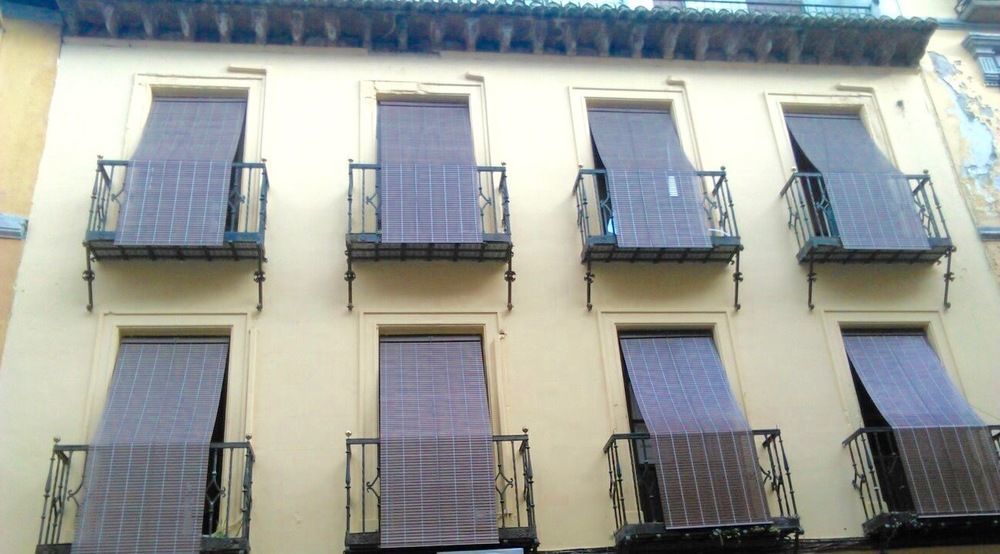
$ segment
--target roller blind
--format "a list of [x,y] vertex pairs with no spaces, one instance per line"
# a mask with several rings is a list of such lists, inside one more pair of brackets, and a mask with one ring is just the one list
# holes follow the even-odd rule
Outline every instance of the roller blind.
[[79,513],[72,550],[74,554],[144,553],[196,553],[200,551],[209,445],[218,407],[228,356],[228,342],[224,339],[129,339],[121,343],[101,422],[87,455],[84,501]]
[[949,378],[937,355],[921,334],[845,334],[844,341],[851,364],[871,399],[893,430],[916,511],[922,515],[970,514],[1000,512],[1000,464],[989,432]]
[[703,207],[702,185],[694,167],[684,153],[670,113],[659,111],[590,109],[588,113],[591,133],[597,153],[604,165],[613,218],[612,227],[615,233],[618,246],[630,248],[711,247],[707,215]]
[[478,243],[483,241],[482,223],[479,207],[479,179],[476,165],[468,106],[459,104],[380,102],[378,108],[378,138],[380,173],[381,241],[389,243]]
[[154,98],[140,142],[127,168],[124,188],[125,196],[118,220],[115,243],[121,245],[200,246],[221,245],[223,241],[233,163],[243,131],[246,109],[246,100],[193,98]]
[[668,528],[692,528],[731,525],[768,524],[771,520],[759,472],[755,445],[750,428],[731,391],[721,361],[711,336],[675,336],[621,335],[620,342],[624,361],[636,403],[651,437],[652,449],[647,454],[656,468],[665,523]]
[[480,337],[384,337],[380,343],[380,466],[381,496],[380,547],[385,548],[487,544],[498,544],[496,495],[494,479],[495,466],[481,342]]
[[871,138],[859,117],[851,115],[818,115],[786,114],[786,120],[790,133],[805,155],[822,174],[843,247],[851,249],[874,250],[886,249],[911,250],[929,249],[929,243],[918,214],[908,181],[881,152]]

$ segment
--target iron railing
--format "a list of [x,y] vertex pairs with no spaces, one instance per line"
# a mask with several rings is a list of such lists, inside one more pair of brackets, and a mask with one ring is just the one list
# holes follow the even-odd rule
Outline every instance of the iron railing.
[[711,0],[659,0],[654,5],[668,8],[673,7],[693,9],[703,9],[737,11],[791,13],[827,16],[850,16],[859,17],[875,15],[877,8],[877,0],[857,0],[847,5],[820,0]]
[[[239,240],[263,243],[266,220],[266,212],[269,183],[265,162],[251,163],[234,162],[231,166],[231,180],[225,227],[225,234],[240,234]],[[125,186],[126,174],[134,162],[127,160],[105,160],[99,157],[93,186],[87,231],[88,240],[98,240],[112,238],[118,222],[118,215],[127,198],[128,191]]]
[[[616,235],[614,208],[607,185],[607,170],[580,168],[574,186],[579,233],[585,252],[594,239],[601,238],[614,239]],[[694,171],[702,185],[702,210],[711,234],[720,237],[739,237],[739,232],[725,168],[718,171]]]
[[[514,435],[497,435],[492,438],[496,468],[494,480],[497,497],[497,525],[502,541],[506,536],[537,543],[533,488],[533,476],[528,438],[526,434]],[[377,534],[381,515],[380,446],[380,438],[352,438],[348,436],[346,443],[346,530],[349,540],[352,535]]]
[[[205,492],[205,506],[202,527],[202,551],[220,550],[249,552],[250,525],[252,502],[252,471],[255,458],[250,442],[211,443],[206,463],[208,470]],[[58,547],[72,544],[73,526],[86,494],[86,477],[85,470],[89,445],[61,445],[57,441],[54,446],[46,481],[37,552],[54,552],[69,551]]]
[[[349,160],[348,191],[347,195],[348,235],[364,235],[379,236],[382,229],[381,188],[381,165],[376,163],[355,163]],[[505,164],[498,166],[476,166],[478,178],[478,202],[483,234],[505,235],[509,237],[510,229],[509,199]]]
[[[794,232],[800,250],[813,238],[839,238],[839,232],[833,209],[822,173],[795,172],[782,188],[781,195],[785,200],[788,213],[788,227]],[[913,201],[922,225],[928,239],[949,239],[949,234],[939,201],[928,173],[903,176],[910,186]]]
[[[910,494],[905,468],[893,430],[889,427],[865,427],[857,430],[841,443],[850,453],[853,474],[851,482],[857,492],[865,514],[866,523],[888,514],[899,513],[912,514],[914,509],[913,500]],[[987,427],[996,450],[997,456],[1000,457],[1000,425],[991,425]],[[866,532],[873,531],[875,526],[865,525]]]
[[[635,524],[662,523],[661,498],[657,479],[663,477],[657,475],[653,461],[655,449],[649,433],[623,433],[612,435],[604,446],[609,478],[609,493],[615,518],[616,530]],[[791,478],[791,472],[779,429],[761,429],[751,431],[758,449],[759,470],[767,491],[773,517],[793,520],[798,518],[794,489]]]

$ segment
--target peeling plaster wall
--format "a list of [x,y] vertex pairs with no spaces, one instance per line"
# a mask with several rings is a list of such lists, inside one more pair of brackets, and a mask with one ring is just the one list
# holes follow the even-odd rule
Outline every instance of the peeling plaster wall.
[[[923,64],[928,87],[953,163],[958,182],[968,207],[978,228],[1000,228],[1000,160],[998,144],[1000,133],[1000,89],[986,86],[980,67],[975,58],[960,45],[967,32],[954,30],[939,30],[932,40]],[[987,240],[982,244],[996,276],[1000,279],[1000,243]],[[967,248],[963,253],[970,254]]]

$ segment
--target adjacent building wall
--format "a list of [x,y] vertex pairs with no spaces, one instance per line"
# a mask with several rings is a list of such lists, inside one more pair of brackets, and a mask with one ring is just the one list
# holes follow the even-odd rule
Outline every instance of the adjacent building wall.
[[[995,364],[1000,354],[1000,296],[985,257],[974,253],[979,242],[920,70],[676,62],[492,54],[391,55],[348,49],[234,46],[68,39],[62,53],[13,319],[0,371],[0,460],[2,553],[32,550],[53,435],[70,444],[91,440],[118,329],[230,324],[245,347],[236,363],[245,374],[242,408],[231,413],[256,447],[252,548],[260,553],[337,551],[344,545],[344,431],[369,434],[378,407],[369,383],[378,363],[370,355],[379,325],[483,323],[485,345],[495,363],[500,433],[530,429],[539,535],[544,550],[608,546],[613,522],[602,446],[612,432],[626,430],[615,334],[616,326],[713,326],[737,394],[753,427],[781,427],[793,474],[799,510],[809,539],[860,536],[863,512],[851,482],[850,458],[840,442],[862,423],[838,333],[840,324],[921,325],[931,329],[934,346],[970,403],[987,422],[1000,422]],[[125,157],[132,98],[138,75],[264,79],[261,154],[267,158],[272,185],[268,209],[266,305],[258,315],[250,267],[230,262],[138,262],[98,264],[94,313],[85,311],[83,234],[96,156]],[[360,137],[372,135],[361,106],[370,81],[483,85],[490,161],[508,163],[515,256],[514,310],[506,311],[502,267],[478,264],[394,262],[356,266],[355,310],[347,311],[343,256],[348,157],[363,161]],[[581,163],[572,103],[576,91],[593,89],[628,95],[680,95],[687,107],[695,164],[705,169],[727,166],[744,243],[742,311],[732,309],[732,268],[703,265],[595,265],[594,311],[587,312],[572,186]],[[780,102],[870,104],[892,158],[907,173],[930,170],[959,252],[950,310],[943,310],[941,266],[825,266],[818,269],[815,311],[806,307],[806,269],[795,262],[796,246],[779,192],[790,174],[788,137],[774,108]]]
[[[0,216],[10,215],[9,222],[29,217],[39,164],[44,144],[49,106],[55,81],[57,61],[60,45],[61,18],[55,12],[8,2],[0,2],[0,111]],[[20,238],[0,238],[0,355],[2,352],[16,286],[15,282],[24,244]]]

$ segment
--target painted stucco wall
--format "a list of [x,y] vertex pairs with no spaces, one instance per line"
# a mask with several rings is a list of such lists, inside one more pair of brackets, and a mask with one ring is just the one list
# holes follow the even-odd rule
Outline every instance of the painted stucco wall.
[[[0,143],[0,212],[25,217],[29,215],[33,193],[45,138],[49,105],[55,81],[57,60],[60,44],[60,30],[57,25],[27,19],[11,14],[18,9],[13,7],[2,20],[0,35]],[[15,290],[15,280],[24,244],[19,240],[0,238],[0,354],[2,351]]]
[[[984,256],[973,254],[979,239],[959,188],[922,75],[918,70],[674,62],[489,54],[389,55],[355,50],[114,42],[71,39],[63,47],[13,318],[0,372],[0,460],[2,553],[32,550],[53,435],[68,443],[86,443],[96,415],[87,410],[111,359],[105,348],[116,321],[138,316],[147,325],[170,325],[218,314],[245,322],[247,391],[240,427],[252,436],[257,455],[251,540],[256,553],[329,552],[343,547],[344,431],[368,428],[378,406],[360,384],[377,371],[367,330],[373,321],[491,319],[498,331],[484,340],[500,366],[502,433],[530,429],[539,533],[543,550],[609,545],[613,523],[602,446],[613,431],[625,431],[623,392],[612,387],[619,370],[612,321],[650,325],[716,321],[716,340],[733,354],[727,368],[752,426],[781,428],[793,470],[798,506],[809,538],[859,536],[863,513],[852,486],[849,456],[840,444],[861,422],[838,332],[840,322],[925,323],[936,330],[931,340],[973,407],[988,423],[1000,422],[996,360],[1000,358],[1000,296]],[[135,75],[232,77],[265,73],[262,146],[271,178],[265,308],[258,315],[250,267],[229,262],[141,262],[97,264],[96,310],[85,311],[82,237],[96,156],[121,157]],[[513,312],[506,312],[501,266],[442,263],[356,264],[355,311],[346,310],[344,242],[347,158],[359,159],[361,82],[484,83],[491,162],[508,162],[516,277]],[[727,167],[744,244],[742,310],[733,311],[731,268],[697,265],[596,265],[594,312],[587,312],[572,189],[578,163],[569,88],[681,92],[689,110],[700,168]],[[779,94],[788,100],[870,102],[896,162],[905,172],[931,171],[959,253],[950,311],[943,310],[941,266],[834,266],[818,268],[815,311],[806,307],[806,269],[797,264],[786,209],[778,194],[790,173],[787,138],[772,113]]]
[[[954,168],[966,201],[978,227],[1000,227],[1000,160],[998,154],[1000,137],[1000,89],[986,86],[982,72],[976,58],[961,45],[970,31],[963,29],[938,30],[933,37],[922,65],[943,133],[946,137]],[[1000,279],[1000,242],[985,240],[975,253],[984,253]]]

